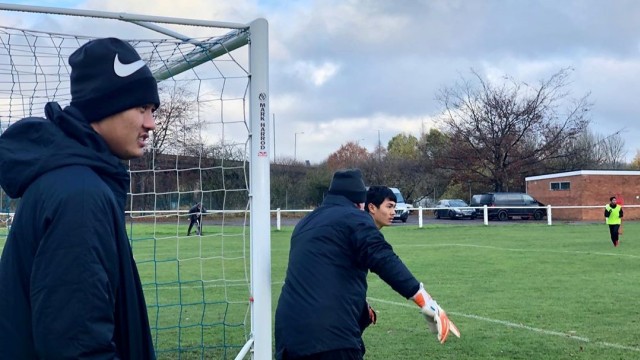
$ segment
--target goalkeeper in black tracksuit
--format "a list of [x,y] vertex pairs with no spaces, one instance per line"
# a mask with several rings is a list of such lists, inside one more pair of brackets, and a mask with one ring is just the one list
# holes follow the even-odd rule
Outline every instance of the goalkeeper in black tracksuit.
[[444,343],[450,329],[455,334],[460,334],[444,312],[426,292],[421,284],[398,257],[376,226],[371,216],[362,210],[365,202],[366,190],[359,170],[347,170],[335,172],[328,194],[321,205],[297,224],[292,235],[288,267],[285,280],[276,310],[275,327],[276,359],[281,360],[306,359],[355,359],[363,359],[362,329],[371,321],[366,299],[367,284],[366,277],[369,270],[377,274],[397,292],[406,298],[410,298],[420,306],[428,321],[437,326],[438,339]]
[[194,224],[196,225],[196,234],[202,235],[202,214],[206,212],[206,210],[200,202],[192,207],[189,211],[190,224],[189,224],[187,236],[189,236],[191,231]]

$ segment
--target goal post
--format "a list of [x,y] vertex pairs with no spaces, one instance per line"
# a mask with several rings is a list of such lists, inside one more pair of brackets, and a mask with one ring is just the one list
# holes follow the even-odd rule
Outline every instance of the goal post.
[[[29,116],[44,116],[44,105],[49,101],[58,101],[64,108],[70,101],[68,56],[81,45],[95,38],[115,36],[130,42],[149,66],[161,90],[161,105],[151,147],[141,159],[129,161],[131,184],[127,204],[128,233],[143,284],[157,358],[272,359],[272,345],[270,203],[269,86],[268,26],[266,19],[257,19],[247,24],[61,8],[6,4],[0,4],[0,13],[19,12],[19,16],[53,17],[59,20],[48,22],[34,21],[38,29],[0,26],[0,133],[20,119]],[[190,208],[195,203],[203,204],[202,233],[187,235]]]
[[[272,346],[271,341],[271,257],[263,255],[271,253],[270,234],[270,189],[269,132],[268,49],[268,24],[263,18],[251,23],[250,29],[254,37],[251,49],[250,68],[254,70],[250,90],[251,104],[250,110],[252,139],[251,144],[251,160],[253,175],[250,181],[250,188],[251,208],[258,214],[266,214],[266,216],[251,216],[251,280],[253,294],[252,299],[252,329],[254,329],[254,349],[256,354],[270,354],[263,359],[271,359]],[[258,341],[258,339],[269,339],[269,341]]]

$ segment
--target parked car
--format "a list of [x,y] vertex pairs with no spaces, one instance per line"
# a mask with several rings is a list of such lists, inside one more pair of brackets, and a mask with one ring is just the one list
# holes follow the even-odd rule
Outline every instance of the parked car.
[[399,189],[397,188],[390,187],[390,190],[395,194],[396,198],[396,208],[395,213],[394,220],[399,220],[403,222],[403,223],[407,221],[409,214],[409,207],[406,203],[404,198],[401,193]]
[[469,205],[475,208],[477,216],[483,216],[483,206],[487,205],[489,218],[503,221],[511,218],[517,216],[523,219],[527,219],[532,218],[536,220],[542,220],[546,215],[546,209],[540,208],[546,206],[527,194],[523,193],[498,192],[494,193],[478,194],[473,196]]
[[458,199],[443,199],[438,202],[434,211],[434,215],[437,219],[444,218],[456,219],[467,218],[474,219],[477,217],[476,212],[473,208],[469,208],[469,206],[464,200]]

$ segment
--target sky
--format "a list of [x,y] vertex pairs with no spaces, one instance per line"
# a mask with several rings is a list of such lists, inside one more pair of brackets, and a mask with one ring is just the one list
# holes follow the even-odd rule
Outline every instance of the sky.
[[[596,134],[608,135],[620,130],[629,161],[640,147],[639,97],[640,92],[640,1],[632,0],[396,0],[189,0],[180,2],[165,0],[146,2],[115,0],[84,1],[68,0],[43,1],[11,1],[15,3],[242,23],[248,23],[257,18],[265,18],[269,22],[270,78],[270,111],[275,123],[271,149],[277,158],[294,158],[319,164],[346,142],[353,141],[373,152],[379,140],[385,146],[392,137],[400,133],[417,136],[433,127],[438,127],[443,105],[435,99],[439,91],[471,77],[472,69],[491,82],[509,76],[519,81],[535,84],[564,68],[572,68],[568,90],[572,99],[588,94],[593,106],[590,114],[591,128]],[[24,13],[0,12],[0,22],[28,26]]]

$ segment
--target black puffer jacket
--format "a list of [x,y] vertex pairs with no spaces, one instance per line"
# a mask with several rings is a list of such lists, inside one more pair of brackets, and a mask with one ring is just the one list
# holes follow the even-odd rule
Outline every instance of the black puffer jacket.
[[407,299],[419,290],[419,283],[398,257],[375,225],[369,214],[356,208],[353,203],[343,196],[328,195],[321,206],[305,217],[296,227],[292,235],[287,273],[277,307],[275,318],[276,359],[282,359],[285,353],[289,356],[301,356],[339,349],[361,349],[361,337],[363,312],[366,307],[367,275],[368,269],[377,274],[396,291]]
[[124,209],[129,181],[127,170],[118,158],[112,155],[103,139],[71,108],[61,110],[57,102],[46,105],[46,118],[26,118],[10,126],[0,137],[0,185],[10,197],[21,199],[0,260],[0,359],[53,359],[72,358],[95,359],[155,359],[143,293],[125,228]]

